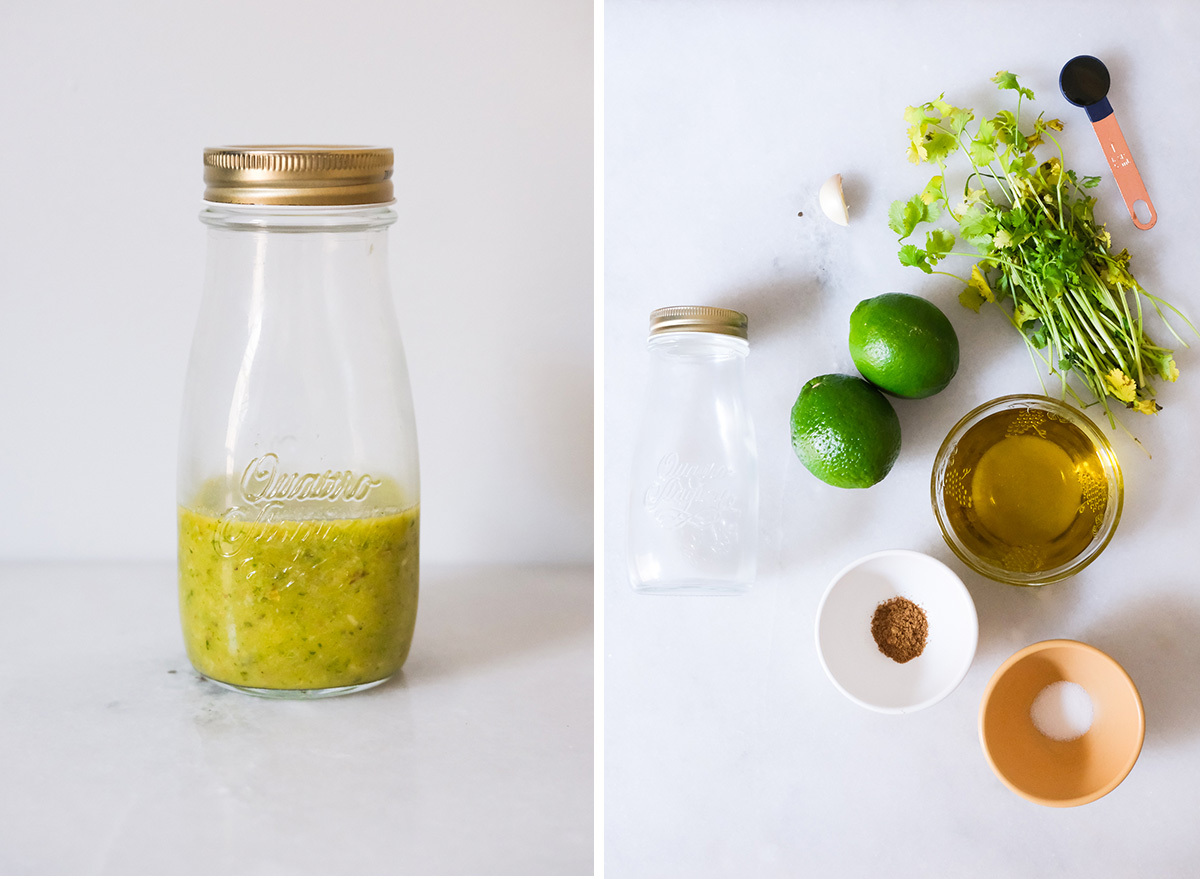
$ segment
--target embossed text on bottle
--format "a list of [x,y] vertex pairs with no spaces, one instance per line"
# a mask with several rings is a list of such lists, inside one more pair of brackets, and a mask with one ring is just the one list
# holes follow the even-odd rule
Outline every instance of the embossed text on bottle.
[[[216,548],[222,557],[231,558],[237,555],[249,532],[237,526],[249,523],[265,524],[280,521],[287,503],[345,504],[363,502],[372,491],[383,483],[369,474],[346,470],[302,473],[281,468],[278,456],[274,453],[266,453],[250,461],[243,471],[239,484],[241,502],[230,507],[220,516],[220,524],[215,539]],[[318,534],[323,525],[319,518],[304,524]],[[295,535],[304,540],[303,533]]]
[[678,538],[691,555],[722,555],[735,549],[742,513],[737,494],[731,486],[736,486],[735,471],[729,466],[712,462],[687,461],[674,451],[661,456],[656,466],[653,479],[643,494],[643,505],[650,517],[662,528],[678,532]]

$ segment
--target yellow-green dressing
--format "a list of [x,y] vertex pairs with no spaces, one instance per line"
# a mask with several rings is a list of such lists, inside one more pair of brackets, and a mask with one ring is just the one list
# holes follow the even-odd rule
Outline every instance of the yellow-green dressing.
[[398,513],[360,518],[263,521],[234,521],[181,507],[179,511],[179,597],[185,644],[190,661],[206,677],[232,685],[257,689],[308,690],[354,686],[383,680],[399,670],[409,653],[417,612],[419,508],[415,506]]

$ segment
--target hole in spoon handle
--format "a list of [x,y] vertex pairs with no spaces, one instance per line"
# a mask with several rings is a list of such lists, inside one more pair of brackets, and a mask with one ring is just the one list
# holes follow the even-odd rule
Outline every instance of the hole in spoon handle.
[[[1135,226],[1144,230],[1152,228],[1156,223],[1157,215],[1116,119],[1116,115],[1111,113],[1101,119],[1093,122],[1093,127],[1095,131]],[[1149,213],[1149,221],[1143,221],[1138,217],[1136,207],[1137,202],[1143,202]]]

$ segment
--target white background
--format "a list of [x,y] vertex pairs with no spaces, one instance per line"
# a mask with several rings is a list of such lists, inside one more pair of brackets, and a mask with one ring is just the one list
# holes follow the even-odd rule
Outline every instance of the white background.
[[0,559],[173,558],[175,459],[182,385],[203,276],[205,229],[200,223],[203,148],[230,143],[367,143],[394,147],[397,222],[390,230],[392,279],[411,372],[422,458],[422,552],[425,562],[591,562],[593,537],[592,5],[582,0],[343,2],[125,2],[5,2],[0,11]]
[[[1200,318],[1195,272],[1200,178],[1195,172],[1199,124],[1189,110],[1200,91],[1200,8],[1190,2],[646,2],[608,0],[605,12],[605,580],[606,868],[612,879],[834,876],[1191,876],[1200,854],[1200,595],[1195,587],[1196,503],[1195,429],[1200,411],[1200,345],[1179,353],[1180,380],[1159,386],[1161,414],[1127,419],[1152,459],[1120,431],[1111,436],[1125,475],[1125,512],[1112,544],[1087,571],[1059,585],[1023,590],[990,582],[968,571],[945,546],[929,506],[933,454],[950,427],[972,407],[1001,394],[1040,391],[1039,380],[1019,339],[996,310],[975,315],[957,305],[958,283],[900,266],[886,216],[890,201],[917,193],[935,171],[907,163],[903,109],[938,96],[989,115],[1010,105],[988,80],[999,69],[1013,70],[1037,95],[1036,107],[1064,120],[1067,166],[1104,177],[1098,210],[1144,286]],[[731,600],[636,596],[627,587],[623,536],[630,456],[649,364],[644,345],[649,311],[676,303],[730,306],[750,315],[749,395],[758,433],[762,492],[759,582],[749,595]],[[1144,749],[1127,781],[1099,802],[1066,811],[1036,806],[1008,791],[987,767],[975,732],[979,701],[991,673],[1015,650],[1052,636],[1096,644],[1125,666],[1141,690],[1147,721]],[[945,701],[910,717],[873,714],[843,698],[821,672],[813,642],[814,615],[823,589],[837,571],[861,555],[887,548],[918,549],[945,561],[962,576],[979,610],[980,638],[974,666]],[[802,468],[790,449],[788,415],[802,384],[817,374],[854,371],[846,343],[849,313],[859,300],[891,290],[921,294],[939,304],[957,329],[962,350],[961,370],[945,393],[924,401],[897,401],[904,446],[893,473],[873,489],[848,492],[823,485]],[[1159,214],[1157,228],[1138,232],[1129,220],[1084,113],[1060,97],[1056,79],[1063,62],[1082,52],[1101,56],[1114,74],[1110,97]],[[815,202],[820,183],[837,171],[844,175],[852,222],[844,229],[827,221]]]

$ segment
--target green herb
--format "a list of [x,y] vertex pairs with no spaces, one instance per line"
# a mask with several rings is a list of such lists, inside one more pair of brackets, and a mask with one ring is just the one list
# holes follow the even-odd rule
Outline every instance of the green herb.
[[[965,285],[959,302],[977,312],[986,301],[998,305],[1025,340],[1030,352],[1062,379],[1062,392],[1085,406],[1090,405],[1067,381],[1073,372],[1102,405],[1112,425],[1115,421],[1107,398],[1111,396],[1129,408],[1146,414],[1159,411],[1151,376],[1174,382],[1179,375],[1171,350],[1155,344],[1144,330],[1143,299],[1149,303],[1178,342],[1185,344],[1164,316],[1164,309],[1174,312],[1195,333],[1195,327],[1172,305],[1142,289],[1131,273],[1129,251],[1112,254],[1110,234],[1094,219],[1095,198],[1085,193],[1099,183],[1099,177],[1080,177],[1065,168],[1062,147],[1052,133],[1063,130],[1061,121],[1038,115],[1029,134],[1019,127],[1022,100],[1035,97],[1013,74],[1003,70],[991,79],[1000,89],[1016,91],[1016,112],[1003,111],[972,126],[974,111],[949,105],[943,98],[907,109],[910,162],[935,164],[939,171],[919,194],[891,205],[888,226],[900,236],[899,262],[925,271],[955,277]],[[972,166],[962,185],[962,198],[952,205],[946,180],[946,159],[961,149]],[[933,268],[950,255],[965,255],[977,260],[966,277]],[[905,242],[920,225],[937,222],[945,213],[957,226],[957,237],[941,227],[925,231],[924,246]],[[1040,163],[1033,151],[1048,139],[1058,148],[1058,155]],[[954,250],[959,241],[974,247],[975,252]]]

